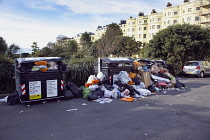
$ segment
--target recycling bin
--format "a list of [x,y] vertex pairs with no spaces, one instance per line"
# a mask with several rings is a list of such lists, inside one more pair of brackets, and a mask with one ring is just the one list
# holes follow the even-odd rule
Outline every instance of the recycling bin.
[[132,71],[133,69],[133,59],[129,58],[120,57],[122,58],[115,57],[117,58],[98,58],[98,60],[95,64],[94,67],[94,71],[96,75],[97,73],[102,72],[104,74],[109,76],[111,81],[110,85],[111,84],[113,84],[113,76],[117,75],[121,71],[127,71],[128,73]]
[[66,65],[63,61],[64,59],[60,57],[32,57],[28,58],[18,58],[14,59],[15,63],[15,79],[16,89],[18,92],[20,100],[22,103],[35,101],[44,100],[63,97],[64,89],[64,83],[63,76],[66,70]]

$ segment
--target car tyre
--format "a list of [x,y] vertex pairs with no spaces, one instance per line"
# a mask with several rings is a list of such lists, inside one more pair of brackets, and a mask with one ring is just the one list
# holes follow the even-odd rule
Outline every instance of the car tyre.
[[204,76],[204,72],[202,72],[204,71],[200,72],[198,76],[199,78],[203,78]]

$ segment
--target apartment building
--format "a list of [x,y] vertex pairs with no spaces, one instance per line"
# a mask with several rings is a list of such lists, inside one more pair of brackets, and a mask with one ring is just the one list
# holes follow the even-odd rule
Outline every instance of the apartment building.
[[[158,12],[154,9],[153,8],[150,15],[144,15],[144,13],[143,12],[139,12],[138,17],[135,18],[131,17],[125,21],[120,23],[119,25],[122,30],[124,36],[126,36],[133,37],[136,41],[147,42],[159,31],[169,26],[169,25],[178,24],[182,24],[186,23],[193,24],[201,25],[205,27],[210,28],[210,0],[196,0],[192,1],[188,0],[184,0],[182,5],[177,5],[173,6],[173,4],[169,3],[166,4],[166,8],[161,12]],[[106,26],[102,27],[103,26],[99,26],[96,31],[94,36],[93,34],[93,41],[94,41],[100,38],[104,34],[106,30]]]

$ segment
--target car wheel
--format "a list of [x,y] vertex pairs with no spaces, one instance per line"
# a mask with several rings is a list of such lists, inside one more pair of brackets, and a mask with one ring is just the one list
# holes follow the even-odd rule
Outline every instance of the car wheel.
[[204,76],[204,72],[203,71],[199,73],[201,74],[198,75],[199,78],[203,78]]

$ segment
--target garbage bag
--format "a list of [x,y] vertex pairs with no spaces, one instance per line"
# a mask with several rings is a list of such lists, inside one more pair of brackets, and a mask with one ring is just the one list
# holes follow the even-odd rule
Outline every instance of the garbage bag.
[[150,91],[147,89],[136,89],[136,91],[139,91],[137,92],[144,96],[146,96],[151,95],[151,91]]
[[101,81],[103,81],[103,80],[105,76],[102,72],[100,72],[97,74],[97,78]]
[[98,98],[102,98],[104,95],[104,91],[100,89],[98,89],[94,91],[88,95],[88,100],[90,101],[98,99]]
[[91,83],[91,85],[93,80],[97,80],[97,79],[94,75],[90,75],[87,81],[87,83]]
[[112,93],[111,97],[115,99],[120,95],[120,91],[116,88],[115,88],[111,91]]
[[135,84],[136,85],[140,85],[141,79],[139,78],[133,78],[132,80]]
[[91,91],[94,91],[100,87],[97,85],[90,85],[89,88]]
[[74,95],[71,90],[68,84],[64,85],[64,91],[63,96],[64,94],[64,99],[68,99],[67,100],[74,98]]
[[103,84],[109,85],[111,83],[110,79],[108,75],[105,75],[102,81],[100,82]]
[[132,81],[130,77],[129,78],[129,74],[125,71],[120,71],[120,73],[118,75],[118,79],[124,84],[129,83],[127,82]]
[[79,89],[73,82],[69,82],[68,84],[70,89],[74,95],[75,98],[82,98],[83,97],[82,92],[83,91]]
[[148,85],[148,90],[152,92],[153,93],[157,92],[156,91],[155,86],[151,85],[149,87]]
[[64,62],[60,61],[58,62],[57,63],[57,67],[59,71],[59,72],[64,73],[66,72],[67,68],[67,66]]
[[11,95],[10,93],[7,99],[7,103],[10,105],[13,105],[19,103],[20,102],[19,97],[18,91],[14,91]]
[[87,87],[85,88],[84,88],[82,92],[83,96],[83,98],[88,98],[88,96],[91,92],[91,90]]
[[47,61],[37,61],[33,63],[37,66],[43,65],[47,65]]

